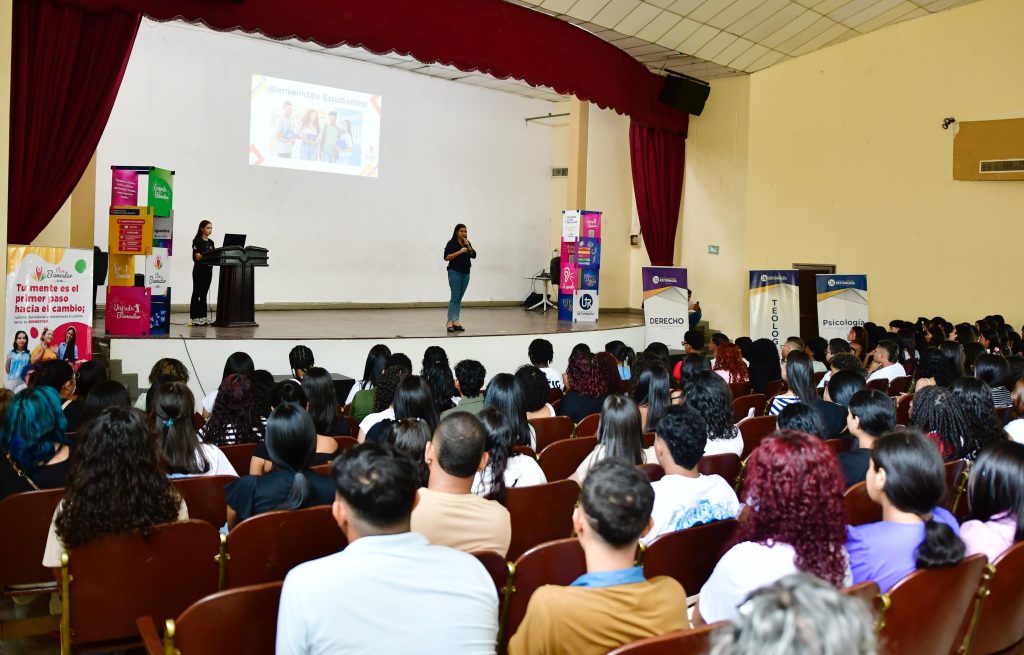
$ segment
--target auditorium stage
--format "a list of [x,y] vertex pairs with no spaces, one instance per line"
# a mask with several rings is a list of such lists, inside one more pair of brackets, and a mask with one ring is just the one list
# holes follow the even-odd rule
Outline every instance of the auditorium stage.
[[477,359],[485,365],[488,378],[499,372],[511,372],[527,362],[527,348],[532,339],[542,337],[552,342],[555,351],[554,366],[564,371],[571,348],[582,341],[598,352],[609,341],[618,339],[638,350],[643,349],[643,315],[605,312],[596,323],[559,322],[554,309],[542,314],[515,307],[463,308],[461,320],[467,331],[449,334],[445,328],[445,308],[292,310],[256,311],[257,328],[218,328],[210,326],[188,327],[188,314],[172,313],[170,335],[140,338],[106,337],[103,318],[94,320],[94,335],[109,343],[111,359],[119,360],[122,372],[137,375],[140,388],[148,386],[146,379],[153,364],[163,356],[181,360],[193,374],[189,384],[198,395],[204,395],[218,386],[226,357],[236,351],[245,351],[253,357],[256,367],[278,375],[289,374],[288,350],[302,342],[313,350],[316,363],[334,373],[360,380],[367,352],[374,343],[384,343],[394,352],[406,352],[418,370],[425,348],[435,345],[445,348],[453,365],[461,359]]

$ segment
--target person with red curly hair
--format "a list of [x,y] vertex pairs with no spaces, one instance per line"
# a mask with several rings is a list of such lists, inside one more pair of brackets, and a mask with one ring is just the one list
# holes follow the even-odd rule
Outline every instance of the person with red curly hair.
[[801,432],[782,430],[765,440],[749,457],[741,500],[750,510],[748,519],[740,524],[733,538],[731,546],[719,561],[700,594],[693,618],[694,625],[732,619],[737,616],[737,609],[751,592],[799,570],[814,575],[837,587],[849,582],[850,574],[843,546],[846,540],[844,480],[836,458],[821,439]]
[[749,381],[749,372],[746,364],[743,359],[739,347],[732,343],[723,343],[716,348],[716,357],[712,369],[728,383],[737,383]]
[[604,399],[609,392],[606,378],[602,371],[597,358],[594,354],[581,352],[571,357],[566,372],[569,390],[559,404],[557,411],[558,415],[569,416],[575,423],[579,423],[586,416],[600,413]]

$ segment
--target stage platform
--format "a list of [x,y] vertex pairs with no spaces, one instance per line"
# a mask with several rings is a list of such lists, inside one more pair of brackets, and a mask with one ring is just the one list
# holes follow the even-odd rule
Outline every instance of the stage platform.
[[188,314],[172,313],[170,335],[150,337],[107,337],[102,317],[94,321],[94,334],[109,345],[110,357],[119,361],[122,372],[137,375],[140,388],[148,386],[147,378],[152,365],[160,358],[173,357],[182,361],[193,373],[190,385],[199,398],[218,386],[225,359],[235,350],[251,354],[256,366],[277,375],[289,374],[288,353],[295,344],[305,344],[313,350],[317,365],[339,375],[361,379],[367,351],[376,343],[384,343],[394,352],[403,352],[410,357],[418,374],[424,349],[435,344],[445,349],[453,366],[461,359],[475,359],[483,362],[489,377],[500,372],[511,372],[527,362],[527,347],[534,338],[543,337],[552,342],[555,354],[554,367],[564,371],[570,351],[576,343],[587,343],[595,352],[603,349],[606,342],[618,339],[638,350],[643,349],[643,315],[605,312],[596,323],[559,322],[554,310],[543,314],[515,307],[463,308],[461,321],[467,330],[461,333],[446,333],[444,308],[291,310],[256,311],[257,327],[223,328],[208,326],[188,326]]

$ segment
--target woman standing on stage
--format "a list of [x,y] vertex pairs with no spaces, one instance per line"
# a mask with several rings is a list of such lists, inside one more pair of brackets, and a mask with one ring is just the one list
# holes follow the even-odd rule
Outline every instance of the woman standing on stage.
[[193,280],[193,287],[190,308],[190,325],[206,325],[210,323],[207,317],[207,298],[212,278],[212,266],[200,261],[203,254],[216,248],[214,242],[210,237],[212,233],[212,222],[208,220],[202,220],[199,225],[196,235],[192,243],[192,253],[194,264],[192,276]]
[[443,257],[448,263],[448,278],[451,294],[448,307],[447,326],[447,332],[463,332],[464,328],[459,321],[461,309],[461,302],[469,283],[471,263],[471,259],[475,258],[477,254],[467,238],[467,229],[465,225],[460,223],[455,226],[451,240],[446,244]]

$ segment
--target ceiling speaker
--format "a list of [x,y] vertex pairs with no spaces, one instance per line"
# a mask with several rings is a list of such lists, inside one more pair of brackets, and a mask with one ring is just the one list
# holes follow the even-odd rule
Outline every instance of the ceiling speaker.
[[702,112],[710,92],[710,86],[707,82],[667,70],[664,86],[659,97],[661,102],[675,109],[699,116]]

